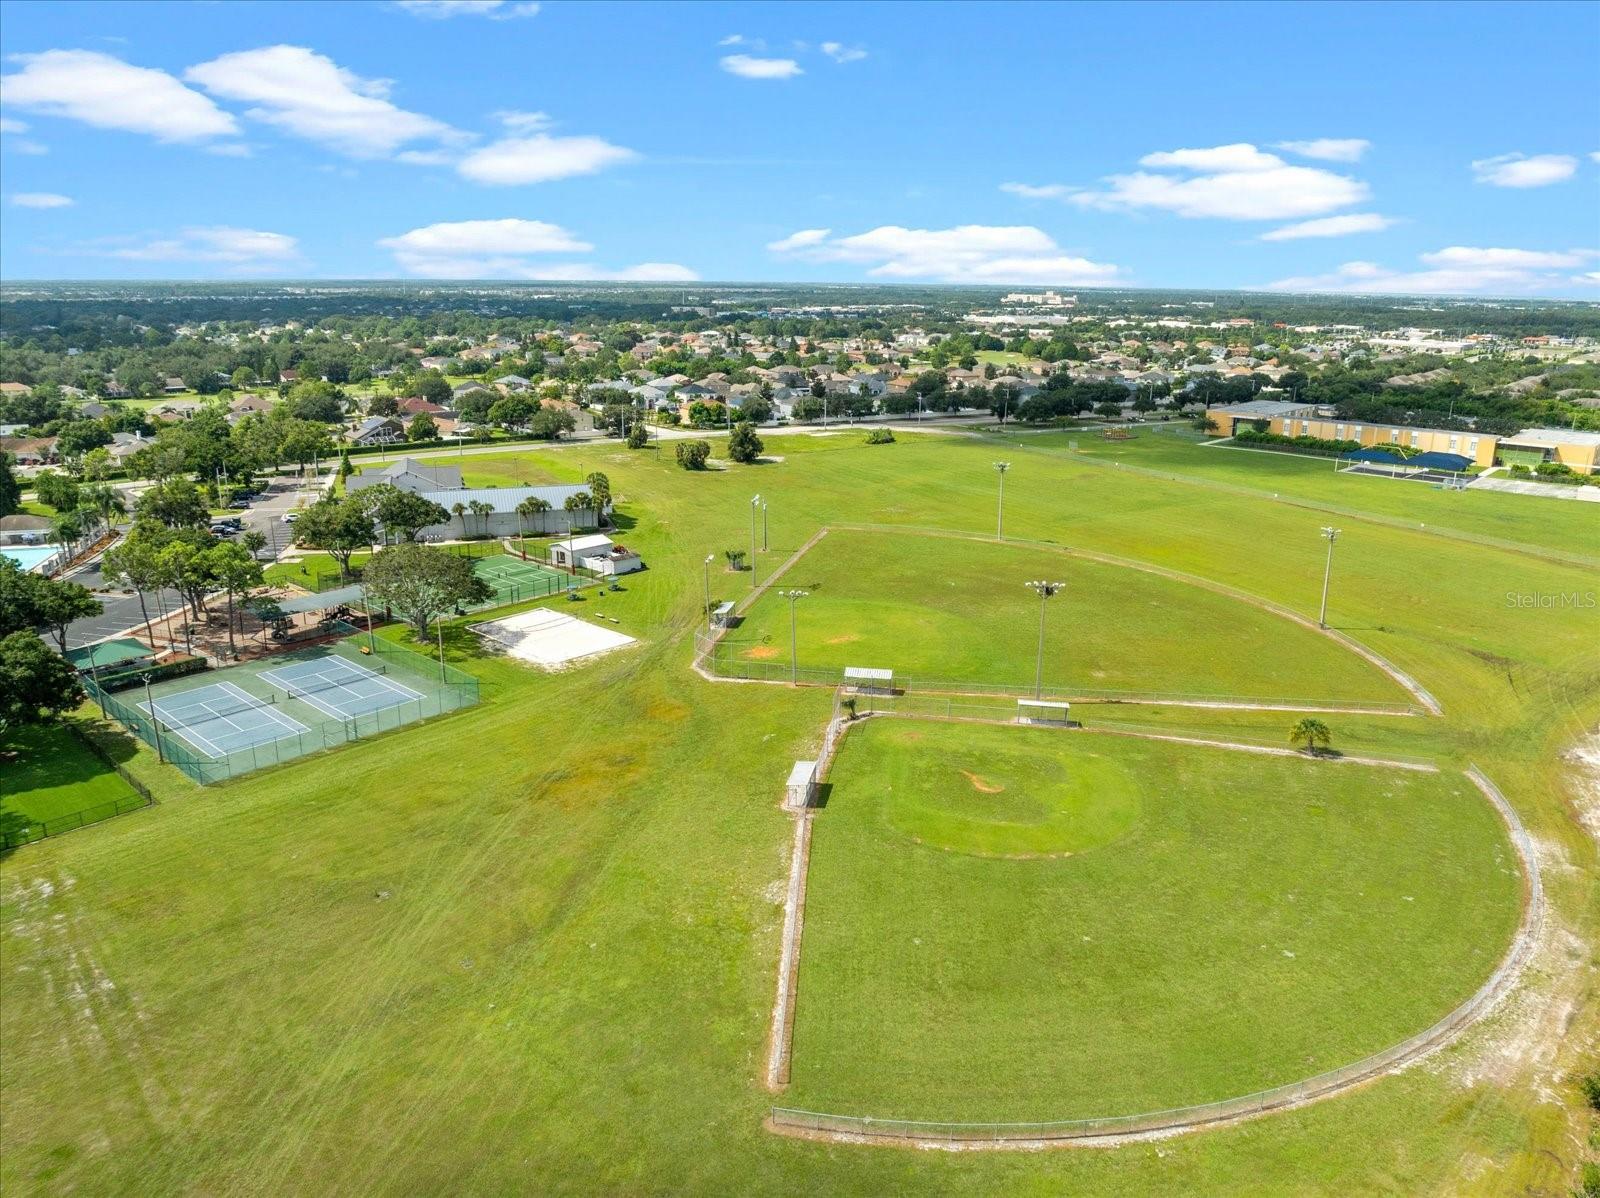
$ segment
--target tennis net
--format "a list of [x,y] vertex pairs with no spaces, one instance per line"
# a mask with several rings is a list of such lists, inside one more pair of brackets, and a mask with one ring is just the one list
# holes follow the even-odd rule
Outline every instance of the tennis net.
[[182,708],[165,707],[157,701],[155,715],[164,723],[176,726],[191,727],[247,710],[269,706],[277,701],[272,695],[262,698],[247,696],[233,698],[223,701],[208,700]]
[[274,684],[293,697],[301,697],[348,685],[363,678],[386,673],[386,666],[376,665],[345,673],[325,681],[307,684],[279,681]]

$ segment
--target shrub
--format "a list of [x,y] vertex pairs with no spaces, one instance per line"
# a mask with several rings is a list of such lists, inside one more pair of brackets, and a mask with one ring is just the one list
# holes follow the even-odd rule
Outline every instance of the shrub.
[[1591,1109],[1600,1111],[1600,1071],[1583,1077],[1579,1082],[1579,1087]]
[[869,431],[866,436],[865,443],[871,445],[891,444],[896,440],[892,430],[885,428],[876,428]]
[[686,470],[704,470],[712,449],[708,441],[703,440],[679,441],[675,450],[678,463]]
[[760,455],[765,445],[749,423],[741,422],[735,426],[729,435],[727,445],[728,457],[734,461],[746,464],[754,462]]

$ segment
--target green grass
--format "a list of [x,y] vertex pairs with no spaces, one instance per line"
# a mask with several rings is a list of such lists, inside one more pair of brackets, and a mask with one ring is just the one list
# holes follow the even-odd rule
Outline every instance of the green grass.
[[[641,645],[553,675],[485,654],[459,623],[446,629],[449,661],[480,677],[484,702],[470,710],[213,788],[200,789],[142,749],[126,764],[161,800],[149,811],[20,849],[0,865],[0,1188],[8,1192],[583,1192],[1436,1193],[1566,1192],[1588,1117],[1543,1095],[1543,1080],[1573,1068],[1597,1021],[1581,1002],[1540,1079],[1482,1077],[1480,1033],[1431,1063],[1307,1109],[1146,1146],[1049,1153],[926,1153],[787,1141],[761,1129],[773,1096],[761,1086],[792,824],[776,803],[791,761],[814,755],[831,698],[823,691],[708,683],[689,670],[706,554],[747,542],[749,496],[770,502],[772,544],[763,575],[826,523],[853,521],[992,531],[995,458],[1007,456],[1007,534],[1125,556],[1208,578],[1314,615],[1329,503],[1357,504],[1384,484],[1346,494],[1313,479],[1293,505],[1256,490],[1079,462],[1063,450],[932,434],[874,448],[846,436],[768,438],[784,462],[691,475],[662,455],[585,444],[465,458],[470,479],[610,475],[630,544],[650,566],[616,593],[584,592]],[[1586,944],[1596,935],[1595,845],[1570,816],[1568,744],[1600,723],[1600,612],[1578,608],[1520,609],[1505,594],[1592,590],[1590,570],[1400,526],[1383,518],[1345,522],[1331,610],[1339,625],[1412,671],[1445,705],[1444,719],[1331,718],[1336,745],[1478,763],[1504,789],[1557,867],[1546,871],[1551,927]],[[1084,716],[1283,740],[1290,722],[1281,714],[1079,705]],[[937,860],[978,868],[1038,866],[941,851]],[[1117,859],[1134,840],[1127,836],[1063,863]],[[713,598],[744,594],[747,577],[713,573]],[[899,1097],[920,1116],[933,1109],[937,1088]],[[1218,864],[1183,858],[1174,886]],[[1541,990],[1515,1008],[1545,1009]]]
[[[1465,778],[1287,759],[1090,734],[880,719],[855,728],[841,749],[827,806],[815,819],[789,1105],[881,1117],[951,1120],[1048,1120],[1137,1113],[1241,1095],[1341,1066],[1418,1033],[1472,993],[1500,960],[1519,916],[1520,875],[1502,824]],[[994,846],[1068,848],[1077,843],[1088,851],[1023,860],[985,859]],[[932,829],[943,844],[912,834]]]
[[[851,665],[894,669],[899,678],[1026,686],[1035,680],[1040,599],[1024,584],[1038,578],[1066,581],[1066,590],[1048,603],[1043,677],[1047,686],[1068,691],[1130,691],[1280,699],[1405,701],[1404,691],[1371,664],[1329,638],[1225,595],[1146,572],[1065,555],[1048,547],[842,529],[831,531],[783,576],[781,587],[806,589],[795,620],[800,665],[838,670]],[[773,589],[760,599],[718,657],[788,663],[790,643],[788,603]]]
[[127,782],[63,725],[12,727],[0,735],[0,823],[8,824],[20,820],[35,824],[56,820],[101,808],[136,802],[139,796]]

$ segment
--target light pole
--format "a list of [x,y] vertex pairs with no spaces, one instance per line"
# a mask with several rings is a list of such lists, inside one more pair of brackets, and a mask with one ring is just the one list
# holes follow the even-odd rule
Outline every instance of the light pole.
[[758,573],[756,551],[756,516],[761,503],[761,497],[757,493],[750,502],[751,532],[751,540],[750,565],[752,577],[751,587],[756,587]]
[[1341,530],[1330,527],[1323,527],[1320,534],[1327,540],[1328,544],[1319,615],[1319,627],[1327,629],[1326,616],[1328,594],[1334,543]]
[[438,636],[439,657],[440,669],[440,677],[442,684],[446,679],[446,671],[443,636],[443,620],[439,618],[436,622],[436,628]]
[[712,609],[709,586],[709,568],[715,557],[715,554],[709,554],[705,557],[703,570],[704,578],[705,600],[705,610],[709,628],[710,625],[710,614]]
[[1010,462],[996,462],[992,464],[997,471],[999,484],[997,516],[997,539],[1003,539],[1003,501],[1004,493],[1003,486],[1004,476],[1010,465]]
[[1045,634],[1045,614],[1048,600],[1064,589],[1066,584],[1059,581],[1029,581],[1026,586],[1036,592],[1041,600],[1036,667],[1035,699],[1042,698],[1042,668]]
[[764,501],[761,505],[762,521],[762,551],[765,552],[769,550],[769,535],[768,504]]
[[153,700],[150,680],[148,675],[143,679],[147,698],[147,706],[151,720],[153,739],[158,752],[158,762],[165,764],[164,749],[161,739],[160,723]]
[[807,596],[809,592],[802,589],[779,591],[779,596],[789,601],[791,620],[791,685],[797,685],[797,647],[795,606],[797,601]]

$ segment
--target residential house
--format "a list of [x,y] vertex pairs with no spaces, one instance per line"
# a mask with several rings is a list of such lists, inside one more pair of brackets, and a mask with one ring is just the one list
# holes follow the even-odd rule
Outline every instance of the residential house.
[[40,466],[54,464],[58,461],[55,437],[0,437],[0,453],[7,454],[20,466]]
[[518,393],[528,391],[534,384],[527,378],[514,374],[508,374],[493,380],[494,386],[507,393]]
[[403,440],[404,433],[400,422],[392,417],[372,416],[361,421],[350,434],[351,445],[362,446],[385,444]]

